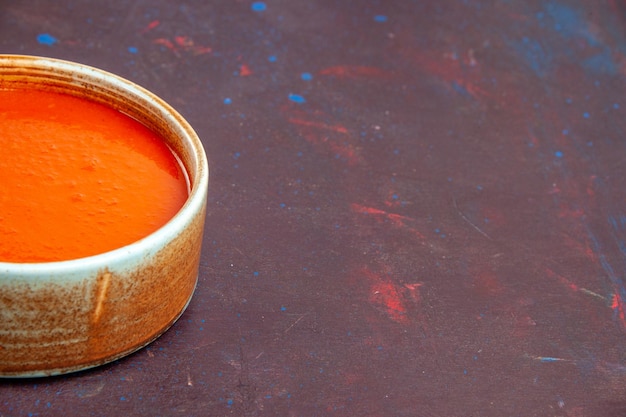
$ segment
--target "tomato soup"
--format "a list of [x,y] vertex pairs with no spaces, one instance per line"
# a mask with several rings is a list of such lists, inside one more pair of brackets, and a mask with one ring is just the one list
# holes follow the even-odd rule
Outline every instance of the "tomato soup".
[[63,94],[24,89],[20,90],[0,90],[0,262],[17,262],[26,263],[70,260],[98,254],[130,244],[154,232],[171,219],[184,204],[189,194],[187,177],[177,158],[160,137],[137,121],[117,111],[97,103]]

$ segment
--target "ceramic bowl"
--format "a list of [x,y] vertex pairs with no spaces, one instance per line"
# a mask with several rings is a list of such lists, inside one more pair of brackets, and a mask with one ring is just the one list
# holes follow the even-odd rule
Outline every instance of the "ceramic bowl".
[[206,206],[208,179],[208,164],[201,142],[189,124],[171,107],[152,93],[127,80],[101,70],[76,63],[41,57],[0,55],[0,88],[33,88],[72,95],[102,103],[129,115],[160,135],[179,157],[189,177],[190,193],[186,203],[171,220],[155,232],[132,244],[104,253],[80,259],[43,263],[14,263],[0,262],[0,377],[29,377],[55,375],[86,369],[116,360],[147,345],[170,327],[182,313],[191,299],[197,280]]

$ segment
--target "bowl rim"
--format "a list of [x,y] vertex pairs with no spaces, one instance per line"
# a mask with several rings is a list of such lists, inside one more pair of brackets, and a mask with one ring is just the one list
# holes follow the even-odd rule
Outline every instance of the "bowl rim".
[[[100,268],[139,256],[143,258],[163,247],[168,241],[188,224],[205,203],[209,180],[209,167],[203,144],[190,124],[170,105],[155,94],[135,83],[122,77],[101,69],[72,61],[40,56],[5,54],[0,54],[0,79],[7,69],[20,69],[20,65],[45,71],[55,70],[80,82],[80,84],[91,85],[101,90],[121,91],[136,100],[149,104],[150,109],[168,122],[178,136],[191,146],[190,161],[183,164],[185,169],[194,171],[186,173],[189,179],[190,192],[184,204],[169,221],[152,233],[132,243],[103,253],[75,259],[47,262],[17,263],[0,261],[0,281],[7,276],[12,279],[50,276],[71,271],[82,271]],[[75,279],[84,279],[83,275],[76,275]],[[182,160],[182,157],[172,150],[176,157]]]

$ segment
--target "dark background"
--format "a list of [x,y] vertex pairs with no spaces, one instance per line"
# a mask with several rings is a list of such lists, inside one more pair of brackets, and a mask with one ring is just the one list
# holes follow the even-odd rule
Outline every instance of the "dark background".
[[0,5],[0,52],[57,57],[95,66],[132,80],[161,96],[187,118],[205,144],[211,169],[209,205],[198,287],[187,311],[169,331],[149,347],[113,364],[64,377],[0,381],[0,416],[136,415],[187,416],[626,416],[626,4],[623,0],[461,1],[290,0],[244,1],[4,1]]

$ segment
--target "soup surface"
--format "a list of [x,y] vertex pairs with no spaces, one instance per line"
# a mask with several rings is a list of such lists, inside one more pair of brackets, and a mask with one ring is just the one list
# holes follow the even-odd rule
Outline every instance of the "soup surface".
[[178,160],[160,137],[135,120],[103,105],[67,95],[33,90],[0,90],[0,262],[17,262],[26,263],[68,260],[91,256],[125,246],[149,235],[170,220],[184,204],[188,196],[187,178]]

